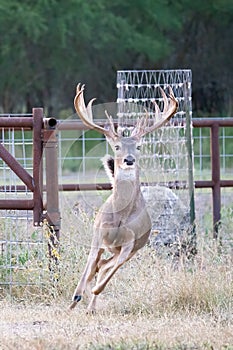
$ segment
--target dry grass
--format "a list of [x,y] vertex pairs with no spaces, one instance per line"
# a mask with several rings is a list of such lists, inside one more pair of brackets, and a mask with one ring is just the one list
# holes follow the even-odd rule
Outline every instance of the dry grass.
[[39,350],[82,349],[105,350],[116,349],[120,350],[136,349],[140,350],[157,349],[172,349],[176,350],[207,349],[215,350],[220,349],[233,350],[233,284],[232,253],[228,251],[220,251],[215,243],[209,239],[205,241],[201,236],[198,242],[198,254],[192,261],[188,261],[183,257],[175,261],[166,257],[159,256],[148,246],[141,250],[139,254],[120,269],[99,298],[98,311],[97,315],[86,315],[86,300],[82,301],[72,312],[68,312],[68,305],[74,289],[85,263],[91,234],[91,221],[83,214],[81,229],[77,231],[78,223],[72,229],[72,234],[68,234],[69,222],[69,215],[67,215],[67,223],[64,219],[63,239],[61,248],[59,268],[54,273],[56,278],[52,281],[48,279],[43,287],[38,290],[27,288],[22,291],[18,289],[15,300],[11,301],[6,298],[1,301],[0,342],[0,350],[26,349]]
[[197,315],[186,313],[170,313],[158,316],[152,312],[148,315],[141,313],[137,314],[131,313],[125,314],[115,311],[110,308],[109,311],[101,312],[97,315],[91,316],[86,315],[83,308],[71,313],[66,312],[64,304],[59,303],[59,305],[41,306],[37,305],[17,306],[1,305],[4,307],[2,315],[4,321],[1,321],[1,349],[44,349],[48,350],[79,349],[188,349],[232,349],[231,344],[233,344],[232,328],[229,321],[217,319],[213,316],[208,315],[204,313]]

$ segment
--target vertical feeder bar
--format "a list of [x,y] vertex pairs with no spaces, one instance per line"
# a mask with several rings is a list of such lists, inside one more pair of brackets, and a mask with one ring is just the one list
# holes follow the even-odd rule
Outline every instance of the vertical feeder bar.
[[[191,226],[190,233],[189,252],[196,255],[197,249],[196,235],[195,218],[195,212],[194,189],[194,179],[193,170],[194,166],[193,155],[193,146],[192,141],[193,143],[192,130],[192,124],[190,110],[191,112],[191,103],[190,101],[191,91],[189,91],[189,83],[185,81],[184,86],[185,107],[186,119],[186,136],[187,134],[186,144],[188,155],[188,184],[189,188],[190,208],[190,220]],[[190,88],[191,90],[191,85]]]
[[36,227],[41,223],[42,219],[43,209],[43,143],[42,138],[43,116],[43,108],[33,108],[33,175],[34,187],[33,198],[34,202],[33,215],[33,222]]
[[220,223],[221,215],[221,199],[220,176],[220,162],[219,139],[219,124],[214,122],[211,128],[211,151],[212,173],[212,179],[213,185],[212,189],[213,207],[213,224],[214,228],[213,233],[213,239],[217,239],[218,235],[218,231]]
[[186,116],[186,127],[187,141],[186,146],[187,144],[188,158],[188,180],[189,186],[190,206],[190,220],[191,224],[194,224],[195,220],[195,212],[194,191],[194,179],[193,170],[194,166],[193,155],[193,148],[192,139],[193,141],[192,132],[192,123],[190,114],[189,101],[188,84],[186,81],[184,84],[185,108]]
[[50,228],[49,247],[49,252],[50,258],[54,258],[57,263],[57,250],[59,242],[60,232],[60,224],[59,197],[58,172],[58,136],[56,127],[57,123],[56,118],[44,119],[44,144],[45,154],[46,176],[46,195],[47,199],[46,210],[46,217],[48,224]]

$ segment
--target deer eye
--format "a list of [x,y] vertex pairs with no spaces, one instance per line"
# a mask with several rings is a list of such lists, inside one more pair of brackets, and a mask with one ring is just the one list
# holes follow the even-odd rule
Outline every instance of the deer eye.
[[137,150],[141,150],[141,146],[140,145],[136,147]]
[[120,146],[119,145],[115,145],[115,150],[119,150],[120,148]]

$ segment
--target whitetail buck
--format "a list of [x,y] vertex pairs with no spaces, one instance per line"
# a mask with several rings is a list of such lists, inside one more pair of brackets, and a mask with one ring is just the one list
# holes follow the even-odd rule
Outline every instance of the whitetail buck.
[[[92,312],[95,310],[97,295],[102,292],[106,285],[117,270],[141,248],[145,245],[149,237],[151,229],[151,221],[146,209],[145,202],[140,189],[139,170],[138,162],[140,154],[141,140],[144,135],[160,127],[164,124],[175,114],[178,104],[169,86],[169,100],[164,92],[161,88],[161,92],[163,99],[164,107],[162,113],[155,102],[155,111],[153,120],[148,121],[148,113],[137,121],[135,127],[127,130],[131,134],[126,136],[123,130],[115,131],[114,124],[112,118],[107,115],[109,126],[104,128],[94,123],[92,112],[93,98],[86,107],[83,96],[84,90],[84,86],[77,85],[77,93],[74,100],[75,108],[79,116],[85,125],[105,135],[114,152],[114,159],[110,156],[105,157],[105,167],[112,178],[113,188],[113,192],[100,209],[96,217],[94,224],[94,232],[90,251],[84,271],[74,293],[70,309],[74,308],[81,299],[85,292],[90,289],[90,284],[97,273],[96,285],[91,290],[92,295],[88,310]],[[108,259],[101,258],[104,251],[110,251],[111,255]]]

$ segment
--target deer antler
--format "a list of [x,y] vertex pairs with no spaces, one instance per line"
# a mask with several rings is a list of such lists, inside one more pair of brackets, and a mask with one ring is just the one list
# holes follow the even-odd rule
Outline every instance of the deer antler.
[[95,98],[91,99],[86,107],[84,97],[84,86],[86,86],[79,83],[76,90],[76,95],[74,99],[74,105],[77,113],[85,125],[103,134],[108,137],[112,138],[113,139],[118,136],[114,128],[114,124],[111,116],[109,116],[106,112],[106,115],[109,121],[109,128],[104,128],[94,123],[93,118],[92,109],[92,105],[95,99]]
[[160,120],[158,120],[150,126],[148,126],[148,122],[149,116],[147,110],[146,112],[146,116],[143,118],[138,119],[137,123],[134,130],[131,135],[131,136],[140,137],[157,129],[164,125],[176,112],[178,107],[178,103],[176,99],[170,86],[169,87],[169,100],[162,88],[160,88],[164,103],[164,106],[163,111],[160,110],[156,102],[154,102],[155,110],[155,116]]

